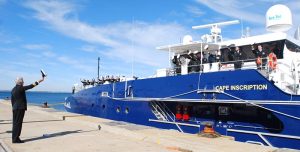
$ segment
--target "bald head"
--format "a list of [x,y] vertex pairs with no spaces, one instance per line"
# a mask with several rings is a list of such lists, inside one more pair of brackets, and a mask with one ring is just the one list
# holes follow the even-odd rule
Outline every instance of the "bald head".
[[24,83],[23,78],[21,77],[17,77],[15,81],[16,83],[16,85],[23,85]]

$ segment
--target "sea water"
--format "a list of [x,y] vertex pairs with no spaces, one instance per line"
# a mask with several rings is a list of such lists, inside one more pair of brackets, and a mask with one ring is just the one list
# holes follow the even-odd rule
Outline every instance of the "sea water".
[[[33,105],[42,106],[44,102],[47,102],[50,107],[58,110],[65,111],[63,103],[65,100],[65,98],[71,95],[71,93],[64,93],[46,92],[34,92],[28,91],[27,93],[26,91],[27,101],[29,105]],[[10,99],[11,97],[11,92],[9,91],[0,91],[0,99]]]

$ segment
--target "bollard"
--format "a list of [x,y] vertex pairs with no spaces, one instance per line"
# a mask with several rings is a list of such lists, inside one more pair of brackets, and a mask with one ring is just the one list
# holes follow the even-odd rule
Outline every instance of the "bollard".
[[202,137],[213,138],[221,137],[221,135],[217,132],[214,130],[213,126],[213,122],[203,122],[202,124],[204,125],[204,129],[200,132],[197,134]]
[[44,102],[42,107],[45,108],[49,108],[48,103],[46,102]]

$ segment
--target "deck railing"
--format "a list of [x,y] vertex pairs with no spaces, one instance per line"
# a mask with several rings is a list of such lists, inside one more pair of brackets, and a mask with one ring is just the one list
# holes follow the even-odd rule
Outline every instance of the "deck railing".
[[[207,72],[226,71],[236,70],[245,69],[258,69],[258,67],[256,64],[256,59],[247,59],[245,60],[237,60],[233,61],[219,62],[207,63],[190,65],[186,68],[188,68],[188,73]],[[168,69],[169,73],[169,75],[176,75],[181,73],[181,67],[179,66],[175,66],[175,67]],[[262,60],[265,60],[265,65],[260,65],[262,66],[261,69],[269,71],[268,60],[268,58],[262,58]],[[241,68],[234,68],[234,64],[236,64],[239,63],[241,64]]]

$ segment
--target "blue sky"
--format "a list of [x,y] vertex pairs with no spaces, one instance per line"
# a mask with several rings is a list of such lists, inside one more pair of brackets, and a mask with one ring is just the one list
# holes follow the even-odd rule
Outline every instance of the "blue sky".
[[[32,83],[40,78],[39,69],[43,69],[49,74],[44,83],[33,89],[37,91],[70,91],[73,84],[78,82],[82,78],[97,78],[97,57],[101,57],[101,64],[100,75],[118,75],[131,76],[132,72],[135,76],[142,77],[150,76],[155,74],[156,69],[168,67],[168,53],[156,50],[156,46],[179,43],[184,35],[188,34],[192,35],[194,40],[199,40],[201,35],[209,33],[209,29],[197,30],[192,30],[191,26],[238,19],[242,19],[244,27],[250,27],[252,35],[265,33],[265,14],[268,8],[275,4],[285,4],[292,10],[294,25],[300,25],[300,0],[255,0],[251,1],[241,0],[152,0],[64,0],[59,1],[43,0],[0,0],[0,90],[10,90],[14,85],[14,79],[18,76],[23,76],[26,84]],[[223,27],[223,38],[239,38],[241,34],[241,24]],[[295,27],[289,31],[293,33]]]

